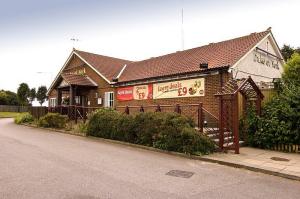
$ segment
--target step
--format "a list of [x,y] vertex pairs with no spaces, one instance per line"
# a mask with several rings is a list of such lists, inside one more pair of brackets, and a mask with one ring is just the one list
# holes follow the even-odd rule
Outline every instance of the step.
[[[233,137],[224,137],[224,142],[233,141]],[[217,138],[218,139],[214,139],[212,140],[216,143],[219,143],[219,139]]]

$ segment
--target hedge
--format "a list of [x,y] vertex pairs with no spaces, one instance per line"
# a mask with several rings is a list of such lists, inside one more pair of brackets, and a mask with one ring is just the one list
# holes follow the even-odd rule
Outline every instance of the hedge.
[[64,128],[66,126],[67,118],[66,116],[61,115],[58,113],[47,113],[45,116],[41,117],[38,121],[38,126],[48,128]]
[[18,115],[17,115],[14,120],[14,121],[16,124],[29,123],[33,122],[34,120],[33,116],[29,113],[22,113]]
[[214,151],[215,147],[214,143],[210,139],[205,136],[198,134],[194,127],[196,126],[191,119],[176,113],[156,113],[150,112],[144,113],[140,113],[134,116],[123,114],[111,109],[100,109],[92,113],[87,124],[87,131],[88,135],[93,136],[123,141],[157,148],[170,151],[175,151],[190,154],[206,154]]

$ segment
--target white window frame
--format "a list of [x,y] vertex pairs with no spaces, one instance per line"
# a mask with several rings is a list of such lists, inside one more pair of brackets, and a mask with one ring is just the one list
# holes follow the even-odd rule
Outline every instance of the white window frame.
[[54,107],[57,106],[57,99],[55,98],[50,98],[49,101],[49,105],[50,107]]
[[114,92],[105,92],[104,106],[108,108],[113,108],[114,106]]

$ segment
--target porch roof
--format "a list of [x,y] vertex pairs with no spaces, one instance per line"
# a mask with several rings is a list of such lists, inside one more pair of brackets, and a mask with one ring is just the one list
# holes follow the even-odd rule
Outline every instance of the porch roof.
[[89,76],[85,75],[78,74],[66,73],[62,73],[61,76],[65,82],[69,85],[86,86],[96,87],[98,86]]

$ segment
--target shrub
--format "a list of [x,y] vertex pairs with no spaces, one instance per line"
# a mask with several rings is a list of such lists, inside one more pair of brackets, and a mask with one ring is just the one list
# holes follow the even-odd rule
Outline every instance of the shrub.
[[29,123],[34,121],[34,120],[33,116],[29,113],[22,113],[15,117],[15,120],[14,120],[16,124]]
[[191,154],[199,153],[204,154],[214,151],[214,145],[210,139],[204,136],[198,134],[194,127],[195,125],[191,119],[175,113],[156,113],[150,112],[144,113],[140,113],[135,116],[127,115],[123,115],[114,110],[100,109],[91,114],[87,126],[87,131],[89,135],[105,138],[112,139],[134,143],[171,151],[176,151]]
[[121,114],[116,111],[111,109],[99,109],[95,111],[89,116],[89,123],[88,121],[87,131],[88,135],[105,138],[115,138],[117,126],[117,122],[120,115]]
[[116,129],[115,139],[128,142],[135,143],[136,143],[137,137],[135,130],[134,132],[135,126],[134,117],[130,115],[120,115],[117,122]]
[[166,116],[162,113],[158,113],[148,112],[146,113],[140,113],[135,116],[134,121],[134,131],[136,135],[136,143],[148,146],[153,146],[153,142],[155,137],[158,135],[161,129],[162,124],[164,121],[164,116]]
[[65,116],[61,115],[58,113],[49,113],[39,119],[38,122],[38,126],[48,128],[64,128],[66,124],[67,120],[67,118]]
[[184,116],[174,113],[167,113],[165,115],[163,123],[160,128],[158,136],[155,137],[154,147],[170,151],[176,151],[185,153],[189,154],[200,153],[205,154],[210,152],[214,150],[214,145],[211,140],[204,136],[198,134],[194,127],[194,123],[188,118]]

